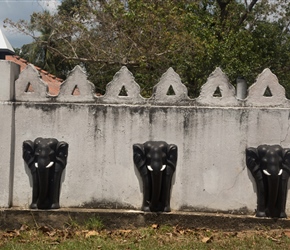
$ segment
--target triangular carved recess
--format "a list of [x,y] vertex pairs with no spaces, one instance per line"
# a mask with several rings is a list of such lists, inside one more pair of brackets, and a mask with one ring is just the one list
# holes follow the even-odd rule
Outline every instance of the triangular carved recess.
[[162,76],[160,80],[153,88],[153,95],[151,99],[155,102],[168,102],[172,103],[177,102],[188,101],[189,99],[188,95],[188,91],[186,87],[181,81],[180,77],[179,76],[173,69],[174,68],[169,68]]
[[141,97],[140,92],[140,86],[136,83],[133,74],[126,68],[128,67],[123,66],[114,76],[112,81],[106,85],[106,92],[104,96],[97,99],[99,99],[102,103],[102,101],[108,103],[127,103],[144,102],[144,99]]
[[267,68],[263,70],[263,71],[257,78],[256,82],[248,88],[248,96],[246,100],[246,103],[251,105],[262,106],[271,106],[280,105],[286,102],[287,100],[285,94],[285,90],[283,86],[279,84],[279,82],[276,76],[272,73],[270,69]]
[[234,86],[230,83],[228,78],[219,67],[218,67],[211,74],[208,78],[206,83],[201,87],[200,95],[197,99],[198,102],[202,104],[212,105],[223,106],[234,105],[234,106],[238,104],[237,100],[235,96],[235,90]]
[[20,73],[19,77],[15,82],[15,96],[16,100],[21,101],[46,101],[49,96],[48,93],[48,85],[44,82],[43,82],[39,73],[36,69],[32,64],[28,64],[26,68]]
[[87,76],[85,72],[82,70],[80,66],[76,66],[69,74],[68,78],[61,84],[60,89],[59,95],[57,97],[57,101],[61,101],[62,102],[66,101],[79,102],[91,102],[95,100],[94,98],[95,92],[95,87],[92,83],[87,80]]
[[176,94],[171,84],[170,87],[169,87],[167,92],[166,95],[168,96],[172,96],[176,95]]
[[265,97],[269,97],[273,96],[269,87],[267,85],[267,87],[263,95]]
[[71,95],[76,96],[80,95],[80,93],[79,89],[77,85],[75,85],[75,86],[71,94]]
[[120,91],[118,96],[128,96],[127,92],[127,88],[126,90],[125,86],[122,86],[121,90]]
[[29,81],[25,89],[26,94],[28,92],[32,93],[35,92],[31,83]]
[[218,86],[213,94],[213,97],[222,97],[222,94],[220,89],[219,86]]

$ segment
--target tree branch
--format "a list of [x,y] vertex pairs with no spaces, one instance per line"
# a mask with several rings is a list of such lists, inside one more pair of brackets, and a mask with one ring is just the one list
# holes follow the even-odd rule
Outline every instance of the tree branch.
[[62,57],[66,60],[70,61],[87,62],[99,63],[103,64],[112,65],[132,66],[139,66],[139,63],[134,61],[126,61],[125,63],[120,61],[114,61],[98,59],[94,59],[86,58],[75,56],[68,56],[64,54],[57,49],[48,45],[47,48],[54,53],[57,54]]
[[248,15],[248,13],[249,13],[251,12],[253,8],[259,0],[252,0],[250,4],[246,9],[246,11],[241,17],[239,20],[238,25],[239,26],[245,21]]
[[220,8],[221,14],[220,12],[221,20],[222,24],[223,22],[226,17],[227,13],[226,9],[227,5],[232,1],[230,0],[225,0],[227,1],[221,0],[217,0],[217,2]]

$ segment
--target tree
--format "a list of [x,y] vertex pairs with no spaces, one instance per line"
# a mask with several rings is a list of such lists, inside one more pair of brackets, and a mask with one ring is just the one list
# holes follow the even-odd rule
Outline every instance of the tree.
[[63,0],[56,14],[34,13],[33,18],[29,23],[7,21],[10,26],[31,34],[41,28],[48,32],[49,36],[35,36],[35,43],[46,49],[56,61],[60,61],[65,65],[81,64],[86,70],[91,81],[95,83],[98,92],[104,93],[106,84],[112,79],[113,75],[123,65],[127,66],[133,73],[137,81],[141,86],[143,96],[150,96],[152,87],[169,67],[173,67],[181,77],[184,84],[188,87],[190,95],[194,97],[198,95],[200,86],[205,83],[206,79],[216,66],[220,66],[230,78],[233,84],[238,76],[244,76],[250,84],[254,83],[255,77],[267,67],[277,74],[281,84],[290,90],[288,80],[290,75],[289,66],[289,44],[290,2],[283,0],[272,1],[268,0],[187,0],[182,1],[174,0],[113,0],[109,1],[101,0]]

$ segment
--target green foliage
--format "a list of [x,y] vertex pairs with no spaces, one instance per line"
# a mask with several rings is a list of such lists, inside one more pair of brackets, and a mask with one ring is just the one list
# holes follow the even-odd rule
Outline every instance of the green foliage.
[[243,76],[250,85],[266,66],[271,69],[290,93],[289,79],[290,75],[289,67],[290,43],[289,37],[290,3],[284,0],[271,1],[267,0],[185,0],[181,1],[173,0],[129,0],[125,1],[117,0],[106,1],[88,0],[64,0],[54,15],[46,12],[32,14],[30,22],[26,23],[22,21],[15,23],[11,21],[6,21],[10,26],[32,35],[37,32],[34,43],[22,47],[21,55],[33,63],[59,76],[64,76],[75,64],[80,64],[86,69],[90,81],[94,82],[98,92],[104,93],[106,85],[123,64],[127,66],[142,88],[142,94],[147,97],[151,95],[152,87],[170,66],[180,75],[184,84],[188,87],[190,96],[195,97],[199,94],[199,87],[205,83],[208,76],[218,66],[222,68],[234,84],[237,76]]

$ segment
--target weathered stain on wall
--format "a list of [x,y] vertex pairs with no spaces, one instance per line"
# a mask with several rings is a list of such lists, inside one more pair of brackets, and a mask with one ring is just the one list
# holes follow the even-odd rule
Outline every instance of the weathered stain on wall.
[[[86,80],[86,76],[80,67],[75,68],[62,86],[58,96],[49,96],[44,85],[40,88],[33,85],[34,92],[24,92],[27,84],[43,84],[32,66],[20,73],[12,62],[0,61],[0,75],[4,77],[0,95],[0,117],[1,121],[0,146],[1,150],[0,161],[0,207],[16,206],[27,208],[30,204],[32,191],[29,171],[22,158],[22,141],[39,137],[52,137],[65,141],[69,144],[68,164],[63,174],[60,202],[62,207],[103,207],[140,209],[142,201],[142,184],[138,171],[134,168],[132,147],[134,143],[143,143],[149,140],[161,140],[178,145],[178,158],[176,171],[173,180],[171,199],[171,209],[176,210],[213,211],[234,211],[253,212],[256,207],[255,183],[245,164],[245,147],[255,147],[261,144],[279,144],[284,147],[290,147],[289,119],[290,113],[290,101],[286,99],[284,89],[269,69],[265,69],[249,89],[247,98],[241,101],[236,98],[235,89],[229,82],[225,74],[218,67],[211,75],[203,87],[199,98],[191,99],[187,96],[187,90],[174,70],[170,68],[161,78],[160,82],[154,87],[152,97],[145,99],[140,94],[140,88],[127,68],[123,67],[109,84],[107,93],[102,97],[95,96],[93,85]],[[212,96],[218,86],[221,91],[222,97]],[[117,95],[124,85],[128,96]],[[77,96],[71,95],[76,85],[81,93]],[[272,96],[267,98],[264,94],[267,87],[271,90]],[[169,87],[174,89],[175,95],[166,95]],[[290,202],[288,202],[288,211],[290,211]]]

